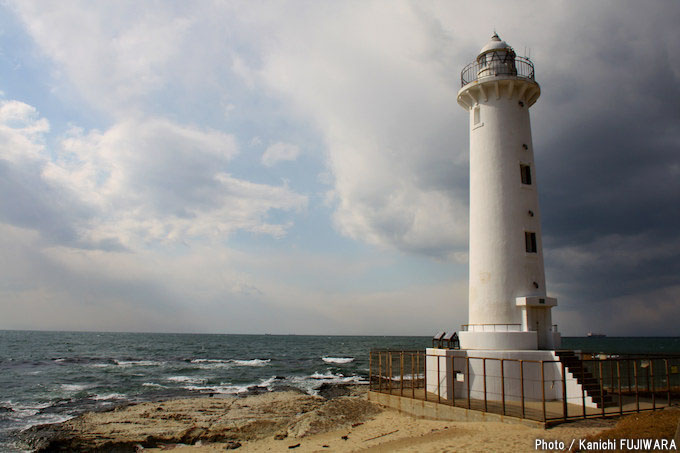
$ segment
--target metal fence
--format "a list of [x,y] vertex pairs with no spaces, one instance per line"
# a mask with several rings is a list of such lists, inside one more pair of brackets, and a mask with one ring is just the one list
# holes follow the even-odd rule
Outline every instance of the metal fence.
[[506,76],[514,76],[532,80],[535,80],[535,76],[534,65],[528,58],[516,56],[513,58],[511,57],[507,60],[475,61],[467,65],[461,72],[461,87],[467,84],[485,77]]
[[369,357],[369,379],[371,391],[390,394],[453,406],[544,422],[550,425],[577,419],[606,417],[659,409],[680,403],[680,356],[617,356],[584,354],[558,350],[558,360],[522,360],[485,357],[472,357],[450,350],[447,355],[434,355],[419,351],[372,350]]

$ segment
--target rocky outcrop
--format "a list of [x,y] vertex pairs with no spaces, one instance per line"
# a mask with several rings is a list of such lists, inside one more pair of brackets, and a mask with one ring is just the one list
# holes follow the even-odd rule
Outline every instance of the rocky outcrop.
[[358,423],[380,412],[378,408],[361,397],[338,397],[331,399],[303,394],[296,391],[262,393],[244,398],[216,398],[180,399],[157,403],[144,403],[120,408],[107,412],[90,412],[60,424],[33,427],[23,433],[22,438],[27,447],[39,452],[134,452],[140,447],[155,447],[167,444],[194,444],[198,442],[227,442],[240,443],[268,437],[300,437]]

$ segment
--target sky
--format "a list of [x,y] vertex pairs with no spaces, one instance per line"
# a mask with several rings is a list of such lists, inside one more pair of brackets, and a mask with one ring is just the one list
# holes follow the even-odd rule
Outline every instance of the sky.
[[424,335],[454,330],[467,321],[468,159],[468,114],[456,104],[461,69],[474,58],[495,31],[520,54],[531,57],[543,95],[531,110],[548,294],[559,299],[552,318],[564,336],[580,336],[592,331],[615,335],[678,335],[680,312],[680,27],[680,5],[675,1],[470,2],[426,1],[53,1],[0,2],[0,329],[362,335]]

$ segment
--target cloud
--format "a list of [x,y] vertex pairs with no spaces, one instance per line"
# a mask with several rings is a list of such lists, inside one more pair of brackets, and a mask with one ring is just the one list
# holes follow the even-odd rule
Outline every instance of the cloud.
[[282,142],[278,142],[268,146],[261,159],[262,164],[268,167],[271,167],[280,162],[285,161],[295,161],[298,157],[300,153],[299,146]]
[[162,118],[137,118],[117,123],[106,131],[71,129],[58,142],[53,159],[43,143],[49,124],[32,106],[16,101],[1,101],[0,106],[0,169],[4,197],[0,203],[0,219],[8,224],[40,230],[47,240],[76,247],[121,248],[157,241],[181,241],[199,238],[221,239],[239,230],[282,237],[291,223],[274,223],[267,220],[270,210],[299,211],[306,208],[307,198],[292,191],[288,187],[254,183],[229,175],[228,164],[239,153],[234,137],[217,131],[178,124]]
[[[338,230],[346,236],[372,244],[413,252],[442,256],[465,247],[467,232],[467,214],[465,190],[467,178],[463,142],[455,138],[467,131],[464,124],[452,124],[450,117],[456,106],[455,93],[442,73],[440,56],[453,52],[452,41],[446,34],[432,34],[432,20],[423,20],[409,7],[385,10],[368,18],[352,8],[336,6],[332,15],[323,8],[306,10],[296,18],[291,18],[272,32],[280,39],[268,41],[258,73],[260,81],[313,121],[321,132],[328,148],[328,166],[334,178],[334,197],[337,201],[334,219]],[[311,29],[301,25],[310,21],[320,25]],[[396,30],[409,29],[408,38]],[[347,33],[346,23],[352,23],[351,33]]]
[[45,174],[50,180],[86,197],[88,201],[100,209],[101,216],[90,232],[93,236],[114,235],[127,245],[138,239],[145,241],[188,240],[194,238],[223,238],[238,230],[269,234],[279,237],[285,234],[288,224],[269,223],[266,219],[269,210],[298,211],[306,207],[307,198],[292,191],[286,186],[273,186],[254,183],[231,176],[228,171],[228,164],[238,152],[234,137],[217,131],[177,124],[165,119],[147,118],[120,122],[104,132],[72,130],[61,142],[62,152],[58,160],[47,165]]
[[151,95],[167,87],[169,64],[181,49],[180,43],[192,24],[191,15],[179,15],[171,8],[139,7],[132,10],[122,4],[95,7],[91,4],[76,1],[51,5],[34,2],[16,2],[11,4],[42,51],[57,64],[58,70],[53,72],[60,91],[77,92],[90,102],[92,106],[116,111],[125,110],[138,106]]
[[[55,97],[70,105],[84,104],[104,114],[96,128],[50,131],[50,125],[31,105],[8,101],[0,114],[2,191],[11,195],[0,200],[1,222],[37,232],[42,240],[71,247],[138,250],[151,246],[219,241],[239,230],[283,238],[311,201],[290,187],[300,187],[301,174],[317,175],[329,187],[310,188],[324,193],[334,230],[348,239],[403,253],[405,261],[421,254],[450,262],[465,262],[468,202],[467,115],[455,103],[460,68],[473,58],[495,27],[520,54],[529,46],[543,94],[531,111],[549,287],[560,297],[560,310],[602,315],[655,294],[676,300],[680,189],[679,82],[680,9],[669,3],[621,6],[614,2],[556,4],[518,2],[510,15],[493,15],[504,3],[465,5],[375,1],[358,4],[300,3],[294,8],[279,4],[164,5],[67,3],[55,6],[19,1],[12,6],[41,53],[50,58],[47,83]],[[279,162],[276,152],[262,154],[261,144],[281,139],[298,144],[321,167],[281,166],[291,184],[276,185],[252,168]],[[267,287],[244,276],[233,288],[256,288],[264,308]],[[378,298],[356,296],[358,300],[379,304]],[[569,325],[581,328],[573,315]]]

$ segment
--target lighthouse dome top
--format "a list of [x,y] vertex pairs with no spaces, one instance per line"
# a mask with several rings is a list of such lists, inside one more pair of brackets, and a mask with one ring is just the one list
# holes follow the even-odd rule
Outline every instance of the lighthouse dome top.
[[484,81],[487,82],[499,79],[517,79],[530,82],[537,85],[535,81],[534,70],[534,65],[528,58],[517,56],[513,48],[504,41],[494,32],[493,36],[481,50],[474,61],[466,66],[461,72],[461,87],[465,87],[467,84]]
[[512,48],[503,40],[501,40],[497,33],[494,33],[489,42],[480,50],[480,54],[486,53],[490,51],[499,50],[508,50],[512,51]]

